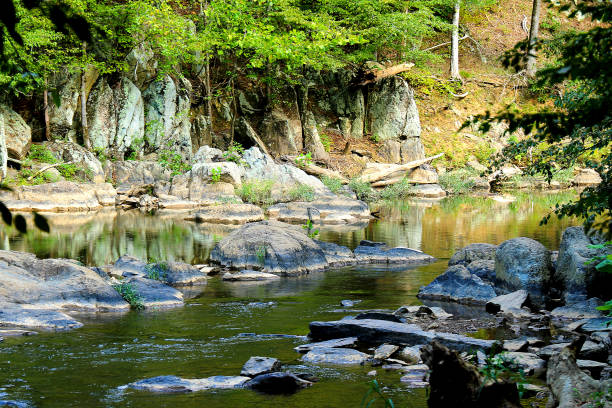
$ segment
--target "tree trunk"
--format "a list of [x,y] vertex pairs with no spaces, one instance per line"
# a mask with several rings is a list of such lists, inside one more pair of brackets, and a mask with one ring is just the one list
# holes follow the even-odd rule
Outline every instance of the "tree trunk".
[[450,79],[455,80],[461,81],[461,77],[459,71],[459,31],[460,9],[460,1],[456,1],[454,6],[453,19],[453,24],[451,40],[451,51],[450,74]]
[[531,19],[531,23],[529,35],[529,41],[526,65],[526,72],[527,76],[531,78],[535,77],[536,71],[536,47],[535,47],[538,37],[539,26],[540,18],[541,0],[533,0],[533,6]]
[[[236,100],[235,89],[235,78],[233,78],[229,81],[231,81],[231,90],[232,88],[231,97],[231,111],[232,113],[230,131],[230,145],[233,144],[235,136],[235,124],[237,112]],[[236,72],[235,69],[234,72]]]
[[45,78],[45,87],[43,93],[44,114],[45,136],[45,137],[47,141],[51,141],[50,128],[50,123],[48,105],[48,96],[47,81]]
[[[83,70],[81,77],[81,87],[80,91],[81,95],[81,125],[83,137],[83,142],[86,149],[91,150],[91,144],[88,131],[87,117],[86,102],[87,95],[86,94],[86,66]],[[85,56],[86,50],[86,42],[82,42],[83,52],[83,56]]]
[[[210,57],[207,52],[205,60],[205,84],[204,84],[206,95],[206,101],[207,113],[209,117],[210,122],[212,125],[212,92],[210,82]],[[202,17],[205,28],[207,24],[207,19],[206,15],[204,11],[208,8],[208,1],[204,2],[200,1],[200,14]]]

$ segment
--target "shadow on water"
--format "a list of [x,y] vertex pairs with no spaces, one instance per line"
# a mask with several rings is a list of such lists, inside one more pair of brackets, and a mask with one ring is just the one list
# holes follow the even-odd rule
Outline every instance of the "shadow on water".
[[[313,366],[302,364],[293,348],[304,341],[310,321],[339,319],[351,312],[339,306],[341,299],[359,299],[358,309],[395,309],[402,305],[420,303],[416,297],[419,287],[428,283],[445,269],[447,260],[455,250],[473,242],[498,243],[517,236],[528,236],[539,240],[551,249],[557,249],[562,230],[573,222],[555,220],[541,228],[538,223],[553,203],[571,198],[569,192],[555,195],[518,195],[513,203],[504,203],[484,198],[458,197],[436,202],[392,202],[379,207],[381,219],[372,221],[364,228],[323,228],[320,239],[354,247],[363,239],[383,241],[390,245],[416,248],[438,257],[439,261],[425,266],[389,269],[380,267],[347,268],[260,284],[227,283],[213,277],[201,292],[191,290],[186,307],[161,311],[132,312],[114,315],[78,316],[86,324],[83,328],[65,333],[44,333],[34,337],[8,338],[0,345],[0,399],[20,400],[38,407],[314,407],[358,407],[367,388],[369,366],[359,367]],[[105,211],[100,213],[51,215],[52,233],[46,235],[33,231],[22,237],[10,231],[0,231],[0,248],[34,252],[41,257],[61,257],[77,259],[89,265],[110,264],[124,253],[146,259],[179,260],[191,263],[203,263],[217,241],[230,232],[231,227],[198,225],[184,220],[186,213],[163,213],[153,216],[132,212]],[[312,387],[291,396],[266,396],[244,390],[165,395],[123,391],[117,388],[132,381],[158,375],[176,375],[191,378],[219,375],[238,375],[242,364],[252,355],[274,356],[290,366],[292,371],[312,373],[321,380]],[[378,369],[378,379],[388,387],[389,396],[401,407],[426,407],[425,390],[409,390],[399,381],[400,373]],[[474,334],[480,337],[498,337],[498,333],[483,332]],[[293,336],[261,336],[270,334],[281,334]]]

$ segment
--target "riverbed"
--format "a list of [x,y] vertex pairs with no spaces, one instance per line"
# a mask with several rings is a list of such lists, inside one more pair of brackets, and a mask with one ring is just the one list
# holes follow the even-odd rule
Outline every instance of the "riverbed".
[[[29,337],[7,338],[0,345],[0,400],[18,400],[26,406],[55,407],[359,407],[368,386],[370,367],[315,366],[302,364],[294,347],[305,342],[309,322],[316,320],[336,320],[352,312],[339,306],[342,299],[361,300],[352,309],[395,309],[400,306],[420,303],[416,296],[419,287],[427,284],[445,270],[448,259],[457,249],[474,242],[498,243],[517,236],[533,237],[550,249],[558,249],[562,229],[577,221],[552,219],[545,227],[538,224],[555,203],[572,199],[573,192],[535,195],[517,193],[513,200],[478,197],[452,197],[439,201],[403,201],[377,205],[374,209],[379,218],[360,226],[322,228],[320,239],[354,247],[363,239],[385,242],[391,246],[406,246],[419,249],[439,259],[436,263],[414,268],[357,267],[334,270],[262,284],[228,283],[212,277],[201,293],[191,292],[184,308],[158,311],[131,312],[119,315],[79,316],[84,328],[62,333],[44,333]],[[120,255],[128,254],[151,261],[177,260],[195,264],[204,263],[215,244],[232,230],[231,226],[196,224],[185,220],[185,212],[144,214],[137,211],[119,212],[113,210],[98,213],[49,215],[52,233],[31,232],[22,236],[7,230],[0,232],[0,248],[33,252],[40,257],[72,258],[92,266],[113,263]],[[200,378],[215,375],[238,375],[244,362],[252,355],[276,357],[297,373],[310,373],[321,379],[314,386],[290,396],[268,396],[245,390],[236,390],[164,395],[122,390],[121,386],[133,381],[159,375],[176,375],[188,378]],[[426,407],[425,389],[410,390],[399,381],[400,373],[377,368],[377,377],[397,407]]]

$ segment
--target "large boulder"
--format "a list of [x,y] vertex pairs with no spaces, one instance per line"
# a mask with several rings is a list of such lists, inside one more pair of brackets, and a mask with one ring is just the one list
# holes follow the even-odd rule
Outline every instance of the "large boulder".
[[72,162],[77,166],[78,172],[76,175],[83,179],[87,179],[96,183],[104,183],[105,179],[104,170],[101,163],[94,154],[78,144],[71,142],[54,141],[46,144],[46,147],[60,160],[64,162]]
[[397,140],[402,140],[419,137],[421,133],[420,121],[417,107],[414,98],[414,93],[411,87],[402,78],[396,77],[391,77],[379,81],[369,93],[368,100],[368,118],[372,135],[375,139],[380,140],[392,139]]
[[495,269],[497,284],[506,290],[513,291],[524,289],[528,292],[533,303],[538,306],[542,306],[546,303],[547,292],[551,283],[551,269],[550,252],[540,243],[530,238],[520,237],[504,241],[497,249],[495,255]]
[[147,83],[154,79],[157,73],[158,60],[150,45],[146,42],[138,42],[137,46],[134,46],[130,52],[125,58],[125,60],[128,65],[125,73],[131,81],[141,88]]
[[110,163],[106,171],[106,178],[113,180],[119,191],[126,191],[134,187],[146,185],[152,185],[158,182],[169,182],[172,177],[171,171],[163,167],[160,163],[153,161],[118,161]]
[[448,263],[449,267],[458,264],[466,266],[475,261],[480,261],[495,260],[495,253],[497,249],[496,245],[485,243],[473,243],[475,244],[470,244],[456,252],[451,258]]
[[0,115],[3,119],[3,127],[5,147],[10,157],[21,160],[25,158],[29,150],[32,141],[30,128],[19,114],[12,110],[9,106],[0,104]]
[[302,131],[299,119],[297,120],[292,120],[283,112],[277,109],[273,109],[270,113],[266,114],[263,120],[262,125],[261,139],[273,154],[279,155],[290,154],[296,154],[303,148]]
[[580,187],[597,185],[601,183],[602,179],[598,172],[593,169],[586,168],[584,169],[578,169],[577,173],[572,181],[573,184]]
[[257,269],[262,268],[267,272],[285,275],[295,275],[324,269],[328,265],[324,254],[320,247],[311,239],[307,236],[302,228],[274,221],[262,221],[248,224],[232,232],[215,246],[210,255],[211,260],[224,266],[236,269]]
[[470,273],[468,269],[462,265],[458,264],[450,267],[441,275],[428,285],[419,289],[417,297],[424,299],[429,299],[450,301],[467,304],[484,304],[496,296],[496,293],[492,285],[483,281],[480,277]]
[[267,394],[290,394],[313,384],[309,381],[306,381],[291,373],[285,372],[273,372],[259,375],[255,377],[244,386],[246,387]]
[[122,155],[129,150],[138,152],[142,150],[142,146],[144,138],[145,123],[144,112],[144,105],[141,93],[137,86],[126,78],[122,78],[114,90],[114,98],[116,102],[117,128],[115,135],[114,140],[109,140],[110,147]]
[[564,295],[566,302],[571,303],[594,296],[603,298],[607,298],[609,289],[612,282],[612,275],[597,271],[595,267],[596,263],[585,263],[590,259],[596,256],[606,254],[606,250],[590,248],[591,245],[600,243],[600,240],[596,237],[586,235],[582,227],[569,227],[563,232],[557,260],[556,277],[564,288]]
[[[67,321],[58,326],[79,326],[78,322],[70,323],[72,319],[62,314],[63,311],[97,312],[104,311],[127,311],[129,306],[108,282],[91,269],[79,265],[74,261],[58,259],[38,259],[34,254],[12,251],[0,251],[0,303],[9,305],[0,316],[0,326],[8,323],[26,326],[34,326],[51,327],[54,320]],[[42,316],[34,311],[44,311],[52,313]],[[15,314],[7,313],[8,309],[15,310]],[[22,322],[14,316],[23,316]]]

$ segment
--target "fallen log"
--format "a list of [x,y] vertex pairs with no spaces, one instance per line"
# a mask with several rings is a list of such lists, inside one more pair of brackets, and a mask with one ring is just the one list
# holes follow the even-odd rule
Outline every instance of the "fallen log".
[[312,164],[308,164],[301,167],[307,174],[314,175],[320,177],[327,176],[327,177],[339,179],[343,184],[348,184],[348,180],[342,175],[339,172],[331,170]]
[[383,165],[385,166],[367,164],[366,170],[360,177],[361,181],[372,183],[391,177],[396,173],[411,170],[429,162],[444,155],[444,153],[441,153],[434,156],[414,161],[400,165]]
[[54,168],[63,165],[72,164],[75,162],[71,161],[69,162],[61,163],[57,163],[46,166],[42,168],[37,172],[30,176],[27,180],[30,181],[34,179],[37,176],[52,168]]
[[379,69],[373,69],[366,72],[362,81],[357,84],[361,86],[377,82],[383,79],[411,69],[416,64],[412,63],[405,63],[397,65],[391,67]]

